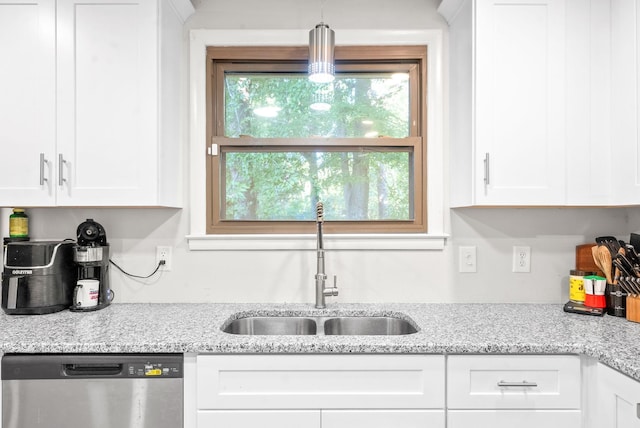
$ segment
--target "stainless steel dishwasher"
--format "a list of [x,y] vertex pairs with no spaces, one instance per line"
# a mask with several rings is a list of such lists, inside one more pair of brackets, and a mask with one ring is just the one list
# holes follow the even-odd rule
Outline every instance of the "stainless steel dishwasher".
[[179,354],[7,354],[2,357],[1,375],[2,381],[2,428],[171,428],[183,428],[183,356]]

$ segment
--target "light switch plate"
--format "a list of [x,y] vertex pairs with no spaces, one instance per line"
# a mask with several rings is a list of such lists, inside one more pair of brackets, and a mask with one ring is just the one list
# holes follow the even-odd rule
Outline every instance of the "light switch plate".
[[476,246],[460,246],[459,249],[459,272],[464,273],[473,273],[477,272]]

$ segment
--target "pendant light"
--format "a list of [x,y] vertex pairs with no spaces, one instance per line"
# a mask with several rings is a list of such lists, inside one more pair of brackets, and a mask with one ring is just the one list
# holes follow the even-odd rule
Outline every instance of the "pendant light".
[[[333,81],[335,72],[334,57],[335,40],[334,31],[330,29],[328,25],[321,21],[316,27],[309,32],[309,61],[308,68],[309,80],[316,83],[328,83]],[[323,9],[321,4],[321,15],[323,15]]]

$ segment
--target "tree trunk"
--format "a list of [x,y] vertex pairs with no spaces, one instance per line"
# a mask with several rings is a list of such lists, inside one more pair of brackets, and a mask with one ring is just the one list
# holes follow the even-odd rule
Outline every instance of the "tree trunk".
[[314,152],[307,152],[303,154],[309,165],[309,177],[308,177],[311,189],[311,196],[310,194],[311,203],[310,212],[312,217],[315,219],[316,204],[320,201],[320,193],[318,171],[318,155]]
[[369,182],[368,174],[369,166],[369,157],[363,153],[354,153],[352,172],[352,178],[353,186],[351,196],[350,210],[351,212],[350,219],[363,220],[368,219]]
[[246,208],[246,217],[242,220],[253,220],[257,219],[258,199],[254,188],[254,184],[252,180],[251,186],[244,192]]
[[344,196],[346,211],[346,218],[350,220],[368,220],[369,179],[368,177],[369,161],[367,154],[355,152],[352,157],[345,153],[342,159],[342,172],[344,179]]

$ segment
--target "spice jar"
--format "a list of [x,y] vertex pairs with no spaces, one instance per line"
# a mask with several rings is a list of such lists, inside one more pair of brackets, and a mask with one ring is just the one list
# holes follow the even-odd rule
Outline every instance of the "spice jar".
[[584,304],[585,299],[584,276],[595,275],[595,272],[590,272],[579,270],[570,270],[569,283],[569,298],[572,302]]
[[29,232],[28,217],[24,209],[20,208],[13,208],[13,214],[10,215],[9,222],[9,234],[10,238],[28,238]]

